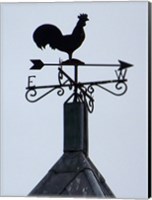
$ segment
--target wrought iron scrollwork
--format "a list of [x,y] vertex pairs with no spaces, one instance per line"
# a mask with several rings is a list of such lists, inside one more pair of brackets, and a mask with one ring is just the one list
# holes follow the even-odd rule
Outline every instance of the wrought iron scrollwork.
[[[28,78],[28,84],[27,91],[25,95],[26,99],[30,102],[32,103],[33,101],[33,103],[38,101],[47,95],[55,90],[57,90],[57,95],[60,96],[64,95],[65,91],[65,87],[69,88],[71,90],[74,85],[74,81],[62,70],[62,67],[59,67],[58,70],[59,70],[58,73],[58,80],[59,84],[58,85],[42,86],[33,86],[29,85],[33,82],[29,79],[32,77],[32,78],[36,76],[32,76]],[[37,97],[38,95],[38,90],[41,89],[48,89],[49,87],[49,90],[43,94],[39,94],[39,97]]]
[[33,101],[32,98],[34,98],[37,94],[37,92],[35,88],[33,88],[35,87],[31,88],[27,90],[25,95],[26,99],[30,102],[36,102],[35,98]]
[[58,96],[60,96],[64,95],[65,92],[62,86],[60,89],[59,87],[59,90],[57,92]]
[[117,82],[115,86],[116,92],[113,91],[99,84],[95,85],[102,89],[116,96],[120,96],[126,93],[127,89],[128,88],[126,83],[124,81],[121,81]]
[[[57,90],[57,95],[61,96],[64,95],[66,87],[67,88],[74,91],[72,93],[66,101],[67,102],[74,101],[79,102],[83,102],[86,106],[89,112],[92,113],[94,109],[94,99],[93,94],[95,91],[95,87],[102,89],[116,96],[120,96],[126,93],[127,89],[127,83],[126,85],[127,79],[126,80],[127,68],[131,66],[133,66],[121,61],[118,61],[121,63],[117,66],[120,66],[120,68],[116,70],[115,69],[116,79],[112,80],[101,81],[89,82],[78,82],[78,65],[74,65],[74,80],[64,71],[61,62],[59,62],[58,73],[58,85],[38,86],[31,86],[32,81],[31,78],[35,78],[35,76],[30,76],[28,79],[28,84],[27,91],[25,95],[26,99],[30,102],[36,102],[43,98],[43,97],[56,90]],[[38,91],[41,89],[47,89],[47,91],[42,94],[41,95]],[[91,64],[87,66],[95,66]]]
[[89,112],[92,113],[94,109],[94,99],[92,95],[94,92],[94,87],[93,89],[92,84],[90,84],[90,85],[86,87],[86,86],[83,85],[82,88],[83,88],[85,92],[80,91],[82,92],[80,94],[82,98],[82,102],[84,102]]
[[83,101],[85,104],[89,112],[92,113],[94,109],[94,99],[87,98],[86,95],[83,94]]
[[115,85],[116,89],[120,91],[121,89],[121,93],[118,94],[118,93],[115,95],[120,96],[124,94],[125,94],[128,88],[128,87],[125,81],[120,82],[122,81],[120,81]]
[[59,91],[56,93],[60,96],[64,94],[64,93],[65,92],[61,91],[61,88],[56,87],[52,88],[48,91],[44,93],[41,95],[40,94],[37,98],[38,93],[38,89],[40,88],[37,87],[32,87],[28,89],[25,95],[25,96],[27,100],[28,101],[32,103],[34,103],[38,101],[49,94],[50,93],[54,91],[55,89],[59,89]]
[[71,91],[73,85],[70,79],[64,76],[66,75],[63,74],[62,65],[59,69],[58,67],[59,72],[58,70],[58,80],[59,84],[62,88],[63,90],[63,87],[67,85],[68,83],[69,85],[68,86]]

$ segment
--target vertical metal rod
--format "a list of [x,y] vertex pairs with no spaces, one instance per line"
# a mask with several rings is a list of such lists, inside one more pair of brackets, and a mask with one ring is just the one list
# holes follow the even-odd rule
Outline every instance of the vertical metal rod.
[[74,80],[75,82],[74,95],[75,93],[74,98],[74,102],[77,102],[77,94],[78,86],[77,88],[78,78],[78,67],[76,64],[74,67]]

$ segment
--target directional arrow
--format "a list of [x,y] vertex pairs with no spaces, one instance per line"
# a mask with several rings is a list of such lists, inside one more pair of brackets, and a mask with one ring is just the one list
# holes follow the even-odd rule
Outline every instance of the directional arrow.
[[[90,66],[95,67],[119,67],[118,71],[119,70],[122,70],[133,66],[132,64],[119,60],[118,59],[119,64],[79,64],[79,66],[88,67],[92,67]],[[39,70],[43,68],[45,66],[58,66],[65,65],[67,64],[58,63],[60,64],[54,63],[44,63],[40,60],[32,60],[30,61],[34,64],[33,65],[30,69],[31,70]],[[72,66],[73,64],[69,65],[66,66]]]
[[132,64],[119,60],[118,60],[120,64],[120,68],[117,70],[121,70],[134,66]]
[[30,69],[31,70],[39,70],[43,68],[45,66],[58,66],[61,64],[55,64],[45,63],[45,64],[40,60],[32,60],[30,61],[34,64],[33,65]]

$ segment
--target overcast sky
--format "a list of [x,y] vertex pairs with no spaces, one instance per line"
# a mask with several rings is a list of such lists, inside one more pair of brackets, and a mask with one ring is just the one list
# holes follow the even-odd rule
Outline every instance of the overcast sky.
[[[73,57],[81,60],[87,63],[110,63],[117,64],[119,59],[133,64],[134,68],[129,68],[127,73],[128,85],[128,90],[126,94],[120,97],[114,96],[101,89],[96,88],[94,93],[95,103],[95,108],[93,113],[89,115],[89,156],[97,168],[105,178],[107,183],[111,189],[118,198],[143,198],[147,197],[147,191],[148,181],[147,170],[148,166],[147,162],[148,154],[147,150],[148,126],[147,114],[148,108],[147,99],[148,59],[147,61],[148,51],[148,2],[107,2],[95,3],[27,3],[1,4],[1,67],[2,117],[1,140],[1,180],[2,186],[1,195],[8,196],[26,196],[45,175],[60,157],[63,152],[63,104],[70,94],[68,91],[61,97],[57,96],[56,92],[52,93],[37,103],[29,103],[25,98],[25,89],[29,75],[36,75],[35,83],[38,85],[57,83],[57,68],[44,68],[39,71],[32,71],[28,69],[31,67],[30,59],[40,59],[45,62],[58,63],[59,59],[65,60],[69,57],[66,53],[51,49],[48,47],[43,51],[37,48],[32,38],[32,34],[37,27],[46,23],[55,24],[65,34],[71,34],[78,20],[77,16],[81,13],[87,13],[89,18],[85,28],[86,38],[82,46],[74,53]],[[90,69],[85,68],[80,70],[80,80],[90,81],[91,80],[107,80],[116,78],[115,69],[97,68]]]

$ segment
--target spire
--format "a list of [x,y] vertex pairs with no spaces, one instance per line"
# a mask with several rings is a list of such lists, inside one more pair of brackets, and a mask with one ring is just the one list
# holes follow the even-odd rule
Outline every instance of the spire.
[[100,197],[104,198],[106,197],[110,198],[114,198],[114,195],[106,183],[104,178],[96,168],[88,156],[88,111],[85,104],[80,102],[74,102],[70,103],[64,103],[64,145],[63,154],[59,160],[56,163],[49,171],[46,175],[37,185],[30,193],[29,196],[56,196],[85,197]]
[[72,102],[74,103],[65,103],[64,106],[64,152],[75,152],[82,151],[87,157],[88,155],[88,112],[84,104],[85,103],[76,102]]

